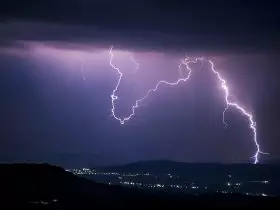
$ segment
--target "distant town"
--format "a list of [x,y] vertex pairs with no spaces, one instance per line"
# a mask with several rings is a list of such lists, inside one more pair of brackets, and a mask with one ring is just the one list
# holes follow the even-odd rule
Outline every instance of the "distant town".
[[[233,194],[243,194],[251,196],[276,196],[277,194],[273,188],[274,187],[270,181],[268,176],[266,179],[258,180],[241,180],[233,175],[229,173],[222,179],[214,179],[217,181],[209,181],[205,180],[199,181],[195,180],[191,181],[185,177],[175,173],[159,173],[155,174],[151,172],[147,172],[141,173],[137,172],[128,172],[102,171],[97,169],[83,168],[78,169],[74,168],[72,169],[67,169],[65,170],[72,173],[75,175],[85,177],[100,183],[104,183],[110,185],[120,185],[128,187],[135,188],[166,191],[174,193],[178,192],[182,192],[195,195],[198,195],[210,193]],[[205,175],[207,178],[207,173]]]

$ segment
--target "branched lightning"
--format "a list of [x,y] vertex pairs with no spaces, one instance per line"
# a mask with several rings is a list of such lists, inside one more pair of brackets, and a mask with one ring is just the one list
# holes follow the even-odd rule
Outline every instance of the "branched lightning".
[[[115,112],[115,101],[119,98],[115,94],[119,87],[121,81],[123,77],[123,74],[118,67],[113,64],[114,55],[113,52],[113,47],[111,47],[109,51],[110,55],[110,66],[118,73],[119,77],[116,86],[111,95],[111,100],[112,106],[111,113],[112,111],[112,116],[122,124],[129,120],[135,115],[135,111],[139,106],[141,102],[148,98],[150,94],[157,91],[160,85],[164,85],[163,84],[171,86],[175,86],[182,82],[186,82],[190,78],[192,70],[189,66],[190,63],[197,63],[198,61],[205,62],[209,63],[211,67],[211,71],[214,73],[221,84],[221,86],[225,94],[224,98],[226,106],[223,112],[223,122],[226,127],[228,125],[225,121],[225,114],[227,110],[231,107],[236,108],[243,115],[247,117],[249,121],[249,126],[253,133],[253,140],[256,147],[256,151],[253,157],[255,164],[259,162],[259,154],[268,154],[261,151],[260,146],[257,140],[257,136],[256,123],[253,118],[253,115],[246,111],[242,106],[235,102],[230,100],[230,95],[228,86],[226,81],[215,68],[213,61],[201,57],[193,59],[191,59],[188,57],[181,61],[178,67],[181,72],[182,68],[182,65],[184,65],[187,72],[187,76],[180,78],[174,82],[170,82],[163,80],[159,81],[154,88],[148,90],[146,94],[142,98],[138,99],[132,107],[130,115],[122,118],[117,116]],[[135,61],[133,57],[129,57],[136,66],[136,70],[138,69],[140,64]]]
[[223,122],[226,126],[227,125],[225,121],[225,113],[230,107],[234,107],[235,108],[248,118],[249,122],[249,126],[253,133],[253,140],[256,147],[256,151],[253,157],[254,158],[254,162],[255,164],[259,162],[259,154],[267,154],[269,153],[265,153],[260,150],[260,146],[257,140],[257,136],[256,123],[253,118],[253,115],[248,112],[241,106],[237,103],[230,100],[229,97],[230,97],[229,90],[226,80],[222,78],[218,71],[215,70],[215,67],[213,61],[209,60],[207,61],[210,63],[212,72],[216,75],[218,79],[221,83],[221,86],[224,91],[225,95],[225,100],[226,106],[223,112]]
[[112,46],[109,51],[110,53],[110,64],[113,69],[117,71],[119,75],[119,80],[118,78],[117,84],[111,95],[111,100],[112,106],[111,113],[112,111],[112,116],[122,124],[131,119],[135,114],[135,109],[137,109],[142,101],[144,101],[152,92],[156,92],[158,90],[159,86],[163,84],[167,85],[174,86],[182,82],[185,82],[190,78],[191,74],[191,68],[189,68],[188,64],[197,62],[197,59],[193,61],[189,60],[182,60],[180,64],[179,63],[178,68],[183,68],[180,66],[185,65],[188,72],[187,76],[183,78],[179,78],[178,80],[174,82],[170,82],[163,80],[159,81],[154,88],[148,90],[146,94],[141,98],[137,100],[136,101],[131,110],[132,110],[130,115],[126,117],[121,118],[121,117],[116,116],[115,111],[115,102],[118,98],[115,94],[118,89],[119,86],[123,76],[123,74],[118,67],[117,67],[112,63],[113,61],[114,56],[113,51],[112,52],[113,48]]

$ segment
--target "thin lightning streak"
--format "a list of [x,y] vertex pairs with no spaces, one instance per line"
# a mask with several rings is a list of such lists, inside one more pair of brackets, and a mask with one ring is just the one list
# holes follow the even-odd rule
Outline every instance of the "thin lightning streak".
[[227,123],[225,121],[225,114],[229,107],[227,103],[226,106],[223,112],[223,123],[225,127],[227,127]]
[[123,75],[119,68],[117,67],[112,63],[113,61],[114,56],[113,51],[113,47],[112,45],[109,51],[110,55],[110,65],[116,72],[117,70],[117,72],[119,76],[117,83],[117,84],[111,95],[111,102],[112,106],[111,113],[112,111],[112,116],[122,124],[124,124],[124,121],[120,118],[116,116],[115,111],[115,100],[119,99],[117,98],[119,97],[115,95],[116,91],[117,91],[123,76]]
[[[113,117],[117,120],[122,124],[131,119],[135,115],[135,111],[139,106],[141,102],[148,98],[150,94],[157,91],[160,85],[164,84],[171,86],[175,86],[182,82],[186,82],[190,78],[192,70],[188,64],[191,63],[197,63],[197,61],[205,61],[211,64],[211,70],[217,77],[221,83],[221,86],[224,91],[225,95],[224,99],[226,103],[226,106],[223,112],[223,122],[226,127],[228,125],[225,121],[225,114],[227,110],[231,107],[233,107],[240,111],[244,115],[247,117],[250,123],[249,126],[253,133],[253,140],[257,149],[253,157],[254,159],[254,164],[257,164],[259,161],[259,154],[268,154],[261,151],[260,146],[257,140],[257,136],[256,123],[253,119],[253,115],[248,112],[241,106],[237,103],[230,100],[229,88],[228,88],[226,80],[222,78],[218,71],[215,70],[213,61],[202,58],[195,58],[194,60],[190,60],[187,56],[184,60],[182,60],[178,67],[181,72],[181,65],[185,65],[188,72],[187,76],[183,78],[179,78],[176,82],[168,82],[164,80],[159,81],[153,89],[149,89],[145,95],[142,98],[138,99],[132,107],[132,111],[130,115],[126,117],[122,118],[116,116],[115,111],[115,100],[119,99],[115,94],[119,86],[123,76],[123,74],[118,67],[113,64],[113,57],[114,59],[113,50],[112,46],[109,51],[110,53],[110,66],[115,70],[116,70],[119,75],[119,80],[118,78],[117,84],[111,95],[112,110],[111,108]],[[137,66],[136,68],[140,67],[138,63],[133,61]]]
[[140,63],[137,62],[134,58],[132,54],[130,55],[130,59],[135,65],[135,71],[137,71],[140,67]]
[[82,75],[82,78],[85,82],[86,78],[84,72],[84,61],[81,61],[81,66],[80,70]]
[[260,146],[257,140],[257,134],[256,123],[253,119],[253,115],[248,112],[241,106],[238,103],[230,101],[229,96],[230,96],[229,91],[226,80],[222,78],[222,77],[215,69],[213,61],[209,60],[207,61],[210,63],[212,72],[215,74],[221,83],[221,86],[225,93],[225,98],[226,106],[223,112],[223,122],[226,126],[227,125],[225,121],[225,112],[231,107],[233,107],[240,111],[241,113],[247,117],[250,123],[249,126],[253,133],[253,139],[257,150],[256,151],[254,157],[253,155],[254,161],[254,162],[256,165],[259,161],[259,154],[267,154],[269,153],[265,153],[260,150]]
[[[182,82],[185,82],[190,78],[191,74],[191,70],[187,65],[187,69],[189,70],[187,77],[178,79],[176,82],[168,82],[164,80],[159,81],[153,89],[149,89],[147,93],[140,99],[136,100],[136,102],[132,107],[132,113],[127,117],[124,118],[120,121],[122,125],[123,124],[127,121],[131,119],[134,114],[135,116],[135,111],[139,106],[140,103],[149,97],[149,96],[152,92],[156,92],[158,90],[159,86],[163,84],[173,86],[177,85]],[[181,68],[182,63],[180,63],[178,67],[179,68]]]
[[153,89],[149,89],[145,95],[142,98],[138,99],[132,107],[132,111],[130,115],[126,117],[122,118],[121,117],[117,117],[115,113],[115,100],[119,99],[118,98],[115,94],[118,89],[119,86],[123,76],[123,74],[118,67],[116,67],[113,63],[114,54],[113,53],[113,47],[111,47],[109,51],[110,53],[110,64],[113,69],[117,71],[119,75],[119,80],[118,78],[117,84],[111,95],[111,99],[112,107],[111,111],[114,118],[120,122],[122,124],[129,120],[135,115],[135,111],[139,106],[139,104],[147,98],[152,92],[156,92],[158,90],[159,86],[163,84],[173,86],[177,85],[182,82],[185,82],[190,78],[191,74],[191,68],[189,68],[188,64],[197,62],[198,58],[194,61],[186,60],[182,60],[178,67],[180,69],[182,65],[185,65],[188,71],[188,73],[186,77],[184,78],[180,78],[176,81],[174,82],[170,82],[163,80],[159,81]]

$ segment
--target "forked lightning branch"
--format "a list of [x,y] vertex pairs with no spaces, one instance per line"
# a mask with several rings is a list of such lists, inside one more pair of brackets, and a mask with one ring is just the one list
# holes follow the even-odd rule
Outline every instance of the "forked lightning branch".
[[[141,103],[146,99],[154,92],[159,90],[160,86],[164,85],[171,86],[175,86],[180,83],[188,81],[191,77],[192,70],[188,64],[193,64],[199,62],[205,62],[209,64],[211,68],[210,69],[220,83],[222,89],[224,93],[225,109],[223,111],[223,121],[224,125],[227,125],[225,121],[225,115],[226,111],[232,108],[236,109],[244,116],[248,119],[248,123],[253,135],[253,141],[256,148],[256,152],[253,156],[255,164],[259,162],[259,154],[268,154],[261,151],[260,146],[257,139],[257,132],[256,123],[253,118],[253,115],[247,111],[240,105],[237,102],[230,100],[230,92],[226,81],[215,68],[214,62],[212,60],[206,59],[202,57],[192,59],[187,57],[182,60],[178,66],[179,70],[182,70],[187,72],[186,76],[177,79],[176,81],[170,82],[163,80],[158,81],[154,88],[148,90],[145,95],[141,98],[135,101],[135,104],[131,108],[131,112],[128,116],[122,117],[116,115],[115,108],[115,103],[118,98],[115,92],[117,92],[123,77],[123,72],[114,64],[114,60],[113,45],[109,50],[110,62],[110,66],[117,72],[118,76],[117,84],[112,92],[111,96],[112,110],[111,108],[112,115],[115,119],[119,121],[120,124],[124,124],[133,118],[132,117],[136,114],[136,109],[140,107]],[[137,70],[141,64],[137,63],[133,57],[130,57],[135,65]]]

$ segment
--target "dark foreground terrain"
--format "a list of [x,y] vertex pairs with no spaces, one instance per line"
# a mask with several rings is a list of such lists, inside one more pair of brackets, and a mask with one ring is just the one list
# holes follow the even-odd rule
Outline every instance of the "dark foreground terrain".
[[111,186],[103,184],[99,184],[81,177],[77,177],[71,173],[65,171],[61,168],[44,164],[4,164],[0,166],[0,184],[1,188],[0,209],[94,209],[155,209],[157,208],[164,209],[234,209],[242,207],[260,209],[280,209],[280,199],[277,197],[256,197],[234,194],[228,195],[214,194],[202,195],[198,196],[183,194],[160,194],[133,189],[124,188],[119,186]]

